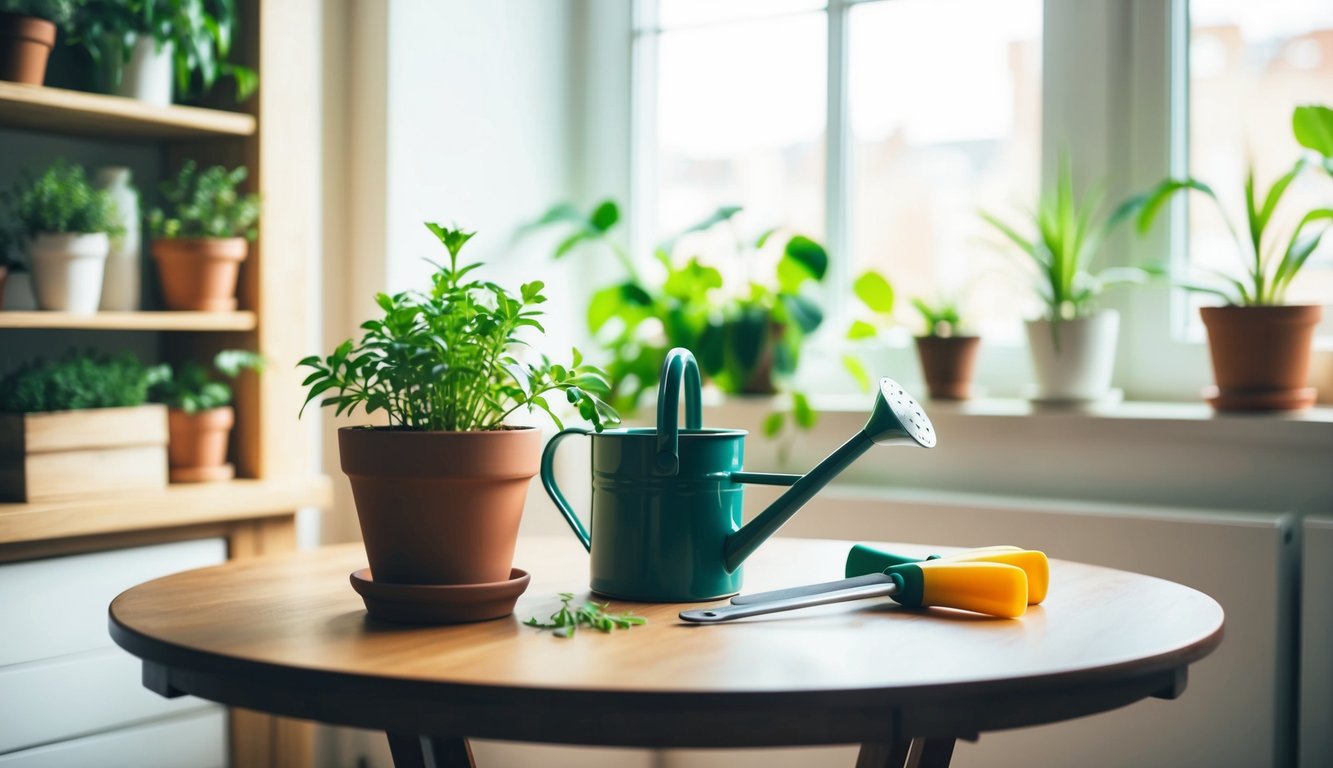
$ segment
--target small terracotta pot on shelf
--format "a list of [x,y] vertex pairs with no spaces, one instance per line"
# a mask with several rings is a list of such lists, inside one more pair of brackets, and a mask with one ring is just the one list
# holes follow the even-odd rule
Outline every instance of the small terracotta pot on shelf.
[[240,266],[247,256],[249,244],[245,238],[207,238],[155,239],[150,248],[158,266],[166,308],[172,310],[225,312],[237,310],[236,293]]
[[930,398],[936,400],[962,400],[971,397],[971,385],[980,338],[976,336],[925,336],[916,338],[916,347]]
[[229,405],[188,414],[183,409],[171,409],[168,413],[168,461],[170,483],[218,482],[232,479],[235,475],[234,466],[226,462],[229,437],[234,421],[234,410]]
[[1216,386],[1204,391],[1207,400],[1217,411],[1293,411],[1308,408],[1316,401],[1317,391],[1308,385],[1315,330],[1323,315],[1320,305],[1291,305],[1287,306],[1229,306],[1201,308],[1201,316],[1207,330],[1209,348]]
[[56,40],[56,25],[49,20],[9,13],[0,13],[0,80],[40,86],[44,83],[48,60]]

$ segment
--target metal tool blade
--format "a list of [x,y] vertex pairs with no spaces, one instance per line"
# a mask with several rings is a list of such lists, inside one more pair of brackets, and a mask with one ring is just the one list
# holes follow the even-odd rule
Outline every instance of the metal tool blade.
[[700,623],[712,623],[815,606],[874,597],[892,596],[898,592],[898,585],[890,579],[885,582],[814,594],[788,599],[739,605],[735,604],[711,608],[682,611],[679,616],[682,620]]
[[802,597],[856,587],[887,583],[892,583],[892,578],[882,573],[874,573],[820,583],[763,592],[746,595],[738,595],[730,599],[733,605],[748,605]]

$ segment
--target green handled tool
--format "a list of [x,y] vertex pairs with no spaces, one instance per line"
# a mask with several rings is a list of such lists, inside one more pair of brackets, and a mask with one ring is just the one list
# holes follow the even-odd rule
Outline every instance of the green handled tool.
[[718,622],[844,601],[886,596],[907,607],[948,607],[1008,618],[1022,617],[1027,607],[1028,587],[1027,576],[1023,569],[1012,565],[988,562],[959,562],[940,559],[891,566],[882,573],[870,574],[855,586],[788,598],[683,611],[678,615],[685,621],[704,623]]
[[733,597],[731,602],[736,605],[747,605],[799,598],[863,586],[882,584],[881,574],[894,566],[932,562],[978,562],[1003,564],[1021,568],[1027,576],[1027,602],[1031,605],[1039,604],[1046,597],[1049,581],[1049,564],[1044,553],[1011,546],[996,546],[965,550],[945,556],[930,555],[925,560],[891,553],[863,544],[853,546],[847,558],[845,573],[848,578],[815,584]]

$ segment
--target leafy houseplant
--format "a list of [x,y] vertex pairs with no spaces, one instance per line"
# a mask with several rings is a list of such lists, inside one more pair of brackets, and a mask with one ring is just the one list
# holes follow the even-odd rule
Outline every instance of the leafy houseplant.
[[[543,355],[537,362],[522,362],[518,355],[525,333],[543,333],[538,306],[546,301],[541,281],[525,283],[517,294],[473,274],[480,264],[459,265],[459,252],[474,234],[428,222],[427,226],[449,253],[449,263],[437,266],[429,291],[377,296],[382,317],[365,321],[360,341],[347,340],[326,357],[309,356],[299,364],[310,369],[307,404],[317,400],[341,414],[359,409],[370,415],[384,413],[389,426],[343,428],[338,431],[342,467],[350,478],[374,579],[390,583],[476,585],[509,581],[518,526],[529,480],[538,470],[542,434],[535,428],[510,426],[506,421],[519,410],[543,411],[559,424],[550,396],[561,395],[598,429],[619,421],[615,411],[598,397],[610,390],[603,371],[584,363],[576,349],[570,365],[555,364]],[[474,620],[509,614],[513,600],[506,605],[482,606]]]
[[1126,203],[1107,218],[1100,217],[1101,195],[1092,191],[1081,198],[1074,192],[1071,168],[1067,159],[1061,161],[1054,195],[1041,197],[1031,220],[1035,234],[1029,237],[992,214],[982,211],[982,218],[1028,258],[1036,273],[1035,287],[1045,306],[1044,318],[1027,322],[1028,337],[1038,380],[1038,400],[1065,402],[1094,402],[1109,394],[1118,328],[1118,313],[1097,307],[1096,301],[1104,289],[1113,285],[1146,282],[1150,271],[1136,267],[1111,267],[1094,272],[1091,265],[1111,230],[1129,215],[1133,207]]
[[57,160],[39,177],[26,183],[20,182],[8,198],[16,224],[16,235],[24,241],[27,255],[32,268],[39,308],[84,313],[96,312],[100,302],[104,268],[110,245],[109,235],[120,231],[114,205],[106,192],[94,189],[80,166]]
[[236,82],[236,101],[245,101],[257,87],[257,75],[253,70],[227,61],[237,29],[237,13],[234,0],[89,0],[75,19],[73,41],[86,49],[110,91],[165,106],[171,103],[173,79],[177,94],[184,98],[207,93],[221,78],[232,77]]
[[233,311],[237,307],[236,293],[240,264],[248,256],[248,243],[255,239],[260,206],[257,195],[240,193],[239,188],[249,175],[244,165],[230,170],[216,165],[198,173],[194,162],[186,162],[175,179],[162,184],[162,195],[167,208],[156,208],[148,215],[148,227],[153,238],[151,249],[160,271],[167,309],[203,311]]
[[[621,219],[619,205],[608,199],[586,214],[566,203],[552,208],[533,225],[572,224],[575,230],[556,247],[555,258],[563,257],[580,244],[594,243],[611,252],[625,274],[625,279],[593,292],[587,309],[588,328],[612,356],[607,368],[613,387],[612,401],[619,409],[634,409],[644,393],[656,387],[658,373],[668,350],[680,346],[694,351],[704,373],[725,393],[767,394],[776,391],[775,381],[794,374],[803,340],[821,324],[824,313],[809,294],[826,274],[829,259],[822,245],[800,234],[784,239],[772,279],[759,280],[749,276],[739,284],[727,285],[722,272],[696,255],[678,259],[676,244],[686,235],[730,224],[741,208],[724,207],[655,248],[652,278],[643,275],[616,240],[612,231]],[[774,244],[776,231],[770,229],[749,245],[738,238],[731,257],[747,265],[758,260],[759,251]],[[798,425],[810,426],[816,417],[803,394],[793,393],[793,408]],[[770,416],[765,429],[775,434],[786,418],[779,413]]]
[[[0,501],[27,502],[116,491],[161,489],[166,483],[166,415],[163,406],[145,403],[154,372],[129,356],[111,357],[93,354],[73,354],[59,360],[28,362],[0,379],[0,433],[11,448],[0,453]],[[78,471],[77,482],[71,482],[71,471]]]
[[57,27],[66,27],[82,0],[0,0],[0,79],[35,85],[43,85],[48,59],[56,39]]
[[168,459],[171,481],[175,483],[227,480],[234,476],[234,468],[225,462],[229,435],[235,420],[231,405],[233,393],[227,381],[235,378],[244,370],[262,371],[264,360],[259,354],[246,350],[224,350],[213,357],[211,373],[194,361],[188,361],[175,370],[163,365],[155,376],[150,392],[151,399],[168,406]]
[[1212,200],[1230,233],[1244,270],[1239,276],[1211,270],[1212,282],[1176,280],[1187,290],[1215,295],[1226,302],[1226,306],[1201,308],[1218,388],[1207,397],[1217,410],[1297,410],[1314,404],[1316,391],[1307,386],[1314,329],[1321,317],[1320,305],[1285,305],[1285,293],[1333,223],[1333,208],[1323,207],[1306,211],[1288,236],[1274,235],[1271,228],[1274,215],[1291,184],[1310,166],[1301,158],[1263,193],[1257,189],[1252,170],[1247,175],[1243,191],[1246,219],[1243,231],[1232,221],[1212,187],[1194,178],[1167,179],[1134,200],[1140,234],[1148,231],[1166,202],[1178,192],[1195,191]]
[[963,333],[963,325],[958,305],[954,300],[943,298],[932,304],[917,296],[911,303],[925,322],[926,330],[924,335],[916,337],[916,347],[931,398],[939,400],[961,400],[971,397],[971,384],[980,337]]

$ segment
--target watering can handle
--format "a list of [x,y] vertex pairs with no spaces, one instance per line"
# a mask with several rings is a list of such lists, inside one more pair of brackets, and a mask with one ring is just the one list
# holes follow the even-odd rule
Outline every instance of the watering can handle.
[[550,439],[544,450],[540,467],[541,482],[550,497],[586,550],[591,551],[591,539],[588,531],[556,484],[554,472],[554,456],[559,442],[570,435],[589,435],[590,431],[580,428],[569,428],[563,430]]
[[662,366],[659,384],[657,407],[657,451],[655,459],[655,474],[671,476],[677,474],[679,466],[678,437],[678,419],[680,392],[683,380],[686,403],[686,430],[698,430],[702,428],[701,393],[701,379],[696,360],[688,349],[678,347],[669,350]]

